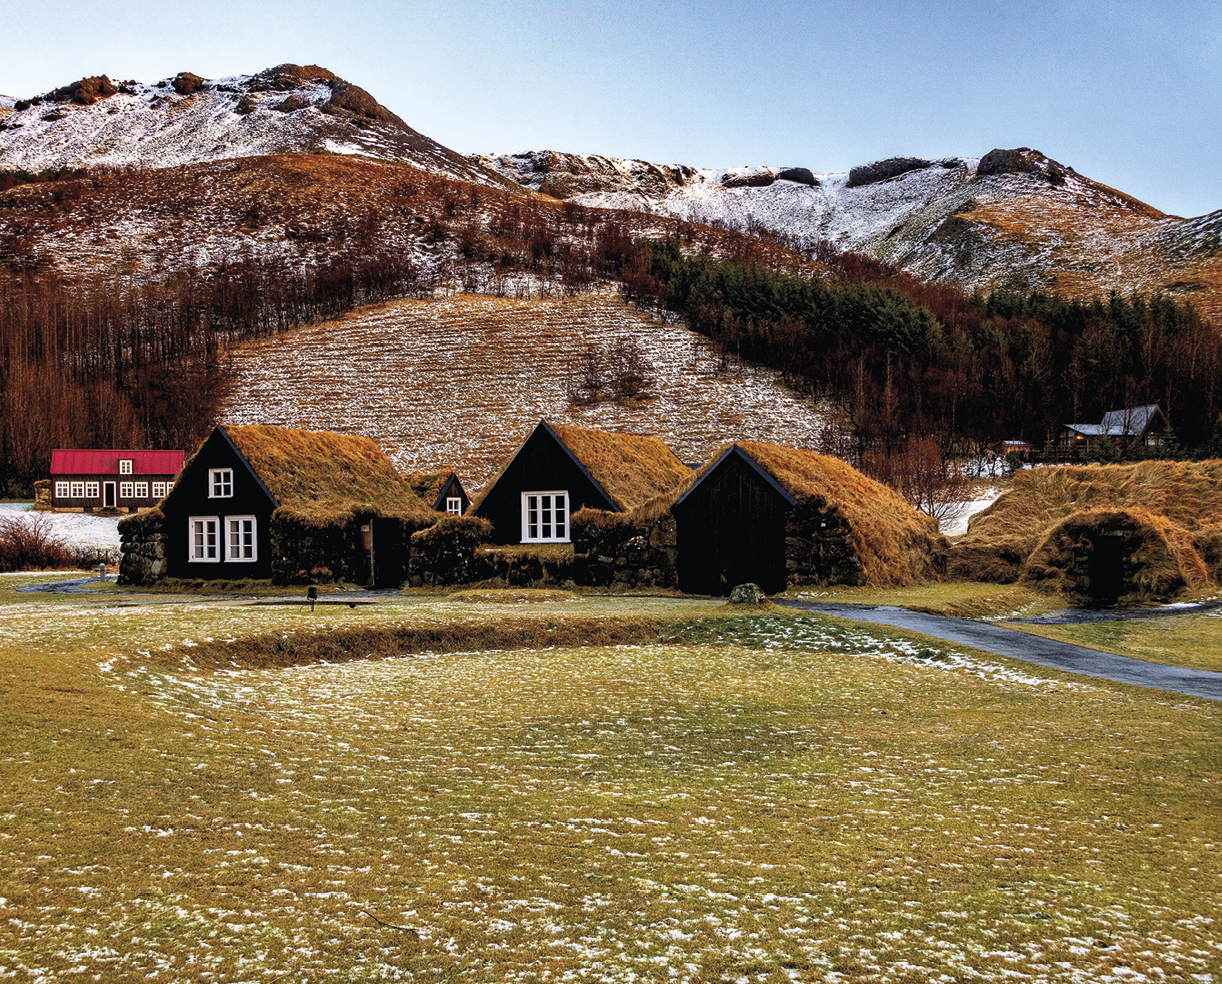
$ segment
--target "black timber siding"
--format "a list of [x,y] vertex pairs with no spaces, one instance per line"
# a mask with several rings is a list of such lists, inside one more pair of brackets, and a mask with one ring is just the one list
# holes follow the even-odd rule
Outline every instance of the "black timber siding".
[[526,492],[568,491],[570,515],[585,507],[614,511],[620,511],[551,432],[542,423],[534,430],[505,470],[475,509],[474,514],[492,522],[494,528],[492,542],[499,544],[521,543],[521,493]]
[[791,504],[738,455],[729,455],[704,476],[672,510],[677,526],[679,586],[685,592],[719,595],[726,594],[736,585],[753,581],[769,594],[786,588],[785,547],[786,523]]
[[434,511],[446,512],[446,499],[450,497],[459,497],[462,503],[461,509],[464,516],[470,507],[470,500],[456,474],[451,474],[444,484],[433,506]]
[[[270,536],[271,515],[276,505],[244,460],[218,427],[210,436],[199,453],[186,465],[175,486],[161,507],[165,517],[167,575],[175,578],[216,579],[267,578],[271,576],[272,550]],[[221,519],[222,559],[225,516],[252,515],[256,518],[257,561],[232,563],[221,560],[215,563],[188,562],[189,524],[191,516],[217,516]],[[228,468],[233,469],[233,497],[210,498],[209,469]]]

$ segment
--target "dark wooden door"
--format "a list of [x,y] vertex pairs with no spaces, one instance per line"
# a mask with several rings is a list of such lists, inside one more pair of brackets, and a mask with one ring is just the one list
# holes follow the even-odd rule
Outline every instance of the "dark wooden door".
[[401,523],[393,518],[376,517],[371,520],[372,526],[374,566],[372,585],[377,588],[400,587],[406,578],[408,543]]

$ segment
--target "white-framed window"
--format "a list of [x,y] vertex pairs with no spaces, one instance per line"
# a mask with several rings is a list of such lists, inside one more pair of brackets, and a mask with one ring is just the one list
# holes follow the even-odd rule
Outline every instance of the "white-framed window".
[[546,492],[522,492],[522,542],[569,542],[568,527],[568,491],[550,491]]
[[128,475],[133,474],[133,459],[119,459],[119,475]]
[[446,497],[446,513],[453,515],[462,515],[462,501],[461,497]]
[[85,483],[82,481],[73,481],[71,484],[70,498],[85,498]]
[[233,496],[233,469],[209,469],[209,498],[227,498]]
[[66,481],[57,481],[55,484],[55,497],[61,499],[68,498],[70,495],[70,484]]
[[119,485],[119,490],[120,498],[130,499],[134,497],[134,482],[121,482]]
[[257,555],[256,518],[252,516],[229,516],[225,518],[226,540],[226,560],[232,562],[256,562]]
[[134,497],[141,499],[148,498],[149,492],[149,483],[145,482],[136,482],[134,489]]
[[167,483],[163,482],[152,482],[152,496],[155,498],[163,498],[167,493]]
[[165,484],[165,494],[168,495],[173,488],[175,483],[167,481]]
[[100,498],[100,482],[95,481],[89,482],[85,482],[85,498]]
[[189,520],[189,537],[188,562],[215,563],[220,562],[219,537],[219,518],[215,516],[191,516]]

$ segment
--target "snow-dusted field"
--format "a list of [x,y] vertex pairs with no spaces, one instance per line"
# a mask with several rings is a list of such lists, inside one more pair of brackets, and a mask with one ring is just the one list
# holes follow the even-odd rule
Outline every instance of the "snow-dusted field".
[[[399,467],[427,471],[446,463],[456,468],[469,490],[483,483],[514,452],[540,418],[662,437],[685,461],[705,460],[718,446],[738,438],[812,448],[825,419],[816,404],[786,387],[779,374],[733,361],[723,371],[698,334],[645,316],[625,306],[614,291],[568,299],[514,300],[478,295],[402,301],[240,349],[234,356],[237,383],[222,416],[233,423],[265,423],[366,434],[378,441]],[[648,398],[585,407],[571,406],[567,393],[573,361],[587,341],[605,343],[618,339],[635,340],[650,361],[657,380]]]
[[120,517],[108,517],[74,513],[33,512],[31,503],[0,503],[0,518],[13,518],[28,522],[43,522],[55,538],[62,540],[68,547],[82,547],[102,550],[111,549],[117,558],[120,542],[117,526]]

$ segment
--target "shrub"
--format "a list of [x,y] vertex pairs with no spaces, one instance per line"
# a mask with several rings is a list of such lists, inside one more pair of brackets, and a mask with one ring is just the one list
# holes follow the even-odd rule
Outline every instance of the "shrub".
[[15,516],[0,517],[0,571],[8,572],[26,570],[71,568],[76,566],[77,558],[74,552],[58,537],[54,535],[50,522],[41,514],[20,514]]

